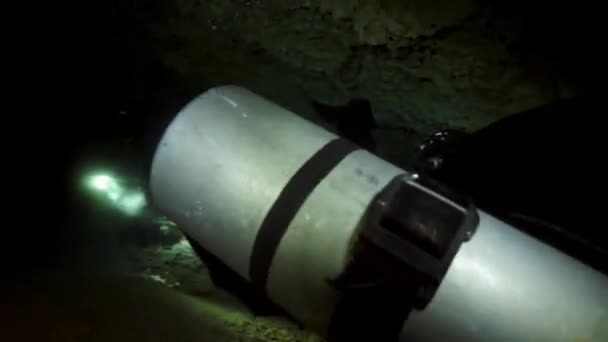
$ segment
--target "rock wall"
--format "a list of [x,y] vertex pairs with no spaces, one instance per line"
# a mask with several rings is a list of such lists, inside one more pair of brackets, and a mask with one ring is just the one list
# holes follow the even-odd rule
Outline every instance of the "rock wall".
[[476,130],[506,115],[570,96],[575,91],[558,75],[525,65],[515,49],[523,27],[517,13],[511,14],[483,1],[469,0],[383,0],[319,0],[297,1],[262,0],[180,0],[174,3],[160,0],[164,15],[161,19],[149,22],[147,27],[153,39],[156,53],[170,68],[178,71],[200,89],[221,83],[238,83],[246,86],[313,120],[319,121],[309,104],[312,99],[337,106],[356,96],[370,99],[375,117],[380,127],[374,133],[385,156],[406,162],[412,151],[412,144],[431,132],[447,127]]

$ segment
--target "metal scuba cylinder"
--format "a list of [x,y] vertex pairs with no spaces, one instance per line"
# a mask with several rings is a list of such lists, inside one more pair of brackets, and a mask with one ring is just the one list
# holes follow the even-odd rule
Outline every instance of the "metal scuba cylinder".
[[401,169],[241,87],[225,86],[209,90],[192,101],[175,117],[160,141],[152,163],[150,187],[155,204],[194,240],[308,328],[334,338],[377,336],[378,330],[413,341],[465,340],[470,341],[501,340],[569,341],[582,338],[587,341],[608,339],[608,280],[600,273],[474,208],[469,199],[430,179]]

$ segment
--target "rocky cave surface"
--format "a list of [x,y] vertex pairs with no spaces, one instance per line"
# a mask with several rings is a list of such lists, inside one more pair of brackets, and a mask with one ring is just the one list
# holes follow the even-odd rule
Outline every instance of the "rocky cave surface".
[[[573,96],[581,91],[581,82],[572,74],[581,71],[583,62],[594,65],[591,48],[584,39],[588,29],[575,21],[580,10],[575,6],[515,1],[447,0],[351,0],[314,0],[292,1],[268,0],[155,0],[116,5],[109,18],[100,17],[113,33],[113,39],[121,40],[115,58],[130,58],[135,69],[127,82],[138,83],[143,78],[153,78],[154,68],[161,64],[178,79],[179,87],[191,89],[189,95],[199,93],[212,86],[229,83],[246,86],[297,113],[331,129],[312,109],[311,100],[331,105],[341,105],[353,98],[369,98],[378,127],[372,133],[379,146],[378,153],[392,161],[407,164],[411,159],[415,144],[431,133],[447,127],[475,131],[507,115]],[[150,84],[135,85],[131,96],[136,101],[154,96],[143,90]],[[94,13],[105,12],[106,4],[86,9]]]
[[[232,335],[235,341],[288,341],[319,342],[324,340],[320,337],[299,327],[293,322],[283,317],[277,316],[254,316],[247,307],[231,294],[222,289],[215,286],[206,267],[196,254],[177,226],[164,217],[160,216],[149,224],[148,229],[155,230],[157,236],[156,243],[140,245],[136,248],[129,248],[126,257],[128,261],[128,275],[147,279],[167,287],[201,299],[206,303],[219,306],[227,315],[219,315],[215,320],[224,321],[225,329],[217,336]],[[241,318],[237,320],[225,318],[236,315]],[[208,338],[218,338],[211,335]],[[122,243],[129,244],[129,240]],[[202,337],[208,336],[204,333]]]

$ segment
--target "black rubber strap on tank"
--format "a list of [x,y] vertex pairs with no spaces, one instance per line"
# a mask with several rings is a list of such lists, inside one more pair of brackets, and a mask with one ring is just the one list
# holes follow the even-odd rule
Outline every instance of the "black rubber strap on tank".
[[271,263],[281,240],[291,222],[309,195],[324,178],[348,155],[359,147],[344,139],[336,139],[327,144],[319,150],[306,162],[295,173],[281,192],[266,216],[255,239],[250,260],[250,278],[253,284],[258,288],[265,291]]

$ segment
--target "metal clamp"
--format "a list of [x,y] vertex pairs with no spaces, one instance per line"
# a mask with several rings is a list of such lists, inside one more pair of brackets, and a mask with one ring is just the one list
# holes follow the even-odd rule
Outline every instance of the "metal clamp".
[[366,226],[361,233],[363,237],[388,255],[404,268],[404,273],[413,274],[419,283],[414,305],[418,309],[424,308],[430,301],[451,263],[461,244],[471,238],[479,222],[479,218],[470,198],[458,193],[427,177],[411,174],[395,178],[376,198],[370,207]]

